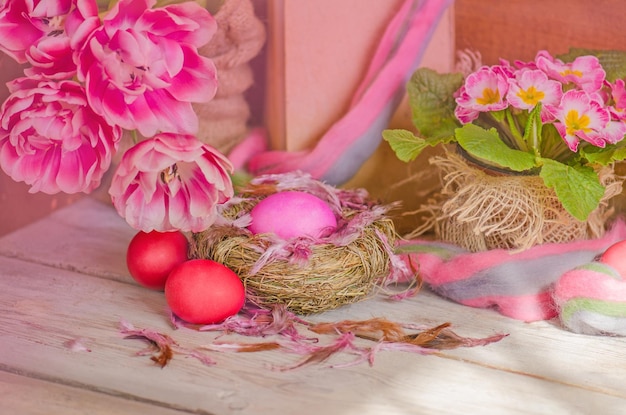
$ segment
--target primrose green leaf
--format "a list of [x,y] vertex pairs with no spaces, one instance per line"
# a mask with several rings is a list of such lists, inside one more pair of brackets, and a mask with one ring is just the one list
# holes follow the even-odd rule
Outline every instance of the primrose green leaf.
[[537,166],[534,154],[510,148],[501,139],[496,129],[486,130],[473,124],[467,124],[455,130],[457,140],[459,144],[469,155],[478,159],[497,166],[510,169],[518,172],[530,170]]
[[430,68],[421,68],[415,71],[407,85],[407,90],[412,111],[413,122],[421,136],[439,138],[453,136],[455,128],[461,126],[454,114],[456,103],[454,99],[454,93],[463,85],[463,75],[459,73],[440,74]]
[[526,126],[524,134],[524,141],[532,148],[539,149],[540,147],[542,135],[542,129],[543,125],[541,119],[541,113],[542,105],[540,101],[533,109],[530,113]]
[[388,130],[384,130],[382,134],[384,139],[388,142],[398,158],[405,162],[411,161],[418,157],[427,146],[435,146],[441,144],[445,144],[451,141],[454,137],[444,137],[440,138],[434,137],[423,138],[415,135],[409,131],[401,129],[390,129]]
[[620,145],[621,146],[613,145],[608,145],[604,148],[600,148],[591,146],[580,148],[581,155],[591,163],[603,165],[607,165],[613,162],[620,161],[626,159],[626,146]]
[[393,129],[389,130],[384,130],[382,134],[384,139],[388,142],[392,149],[400,160],[407,162],[414,160],[427,146],[425,139],[416,136],[410,131],[399,129]]
[[599,203],[605,192],[605,188],[600,182],[597,174],[592,168],[584,166],[569,166],[554,160],[541,158],[540,161],[542,164],[540,175],[547,187],[554,188],[557,196],[566,210],[576,218],[582,221],[586,220],[591,212],[598,207]]
[[616,161],[614,162],[626,160],[626,146],[622,146],[617,148],[613,151],[612,157],[612,161]]

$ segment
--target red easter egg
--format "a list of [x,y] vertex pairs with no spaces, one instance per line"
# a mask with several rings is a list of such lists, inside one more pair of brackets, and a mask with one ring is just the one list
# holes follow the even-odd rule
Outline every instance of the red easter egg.
[[622,276],[626,278],[626,240],[622,240],[612,245],[601,255],[600,262],[607,264],[616,269],[620,274]]
[[188,241],[184,234],[178,231],[172,232],[164,232],[152,231],[150,232],[140,232],[135,235],[128,245],[126,259],[127,267],[132,277],[141,285],[148,288],[158,290],[163,290],[169,273],[178,265],[188,259]]
[[165,294],[166,300],[172,312],[181,319],[194,324],[209,324],[221,322],[228,317],[236,314],[243,307],[245,300],[245,291],[243,283],[234,272],[222,264],[208,259],[194,259],[180,264],[170,273],[165,286]]

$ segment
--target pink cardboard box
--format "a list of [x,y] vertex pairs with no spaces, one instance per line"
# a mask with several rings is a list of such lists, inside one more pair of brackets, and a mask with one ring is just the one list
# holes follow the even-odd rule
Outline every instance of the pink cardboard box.
[[[401,5],[403,0],[268,0],[268,63],[266,93],[266,123],[273,148],[293,151],[310,148],[323,134],[347,109],[353,94],[366,71],[373,53],[388,23]],[[444,72],[451,71],[454,61],[454,28],[453,11],[450,7],[439,24],[423,59],[423,65]],[[403,114],[406,122],[407,108],[404,104]]]

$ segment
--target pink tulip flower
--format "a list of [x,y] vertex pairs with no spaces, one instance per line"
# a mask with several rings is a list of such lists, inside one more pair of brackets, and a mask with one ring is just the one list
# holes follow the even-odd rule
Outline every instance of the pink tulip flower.
[[198,127],[198,120],[191,104],[195,102],[208,102],[214,97],[217,87],[216,68],[211,60],[198,54],[197,48],[208,42],[216,30],[215,20],[206,9],[193,2],[185,2],[151,10],[155,0],[119,0],[105,16],[101,27],[92,32],[78,56],[78,79],[85,83],[89,101],[96,112],[113,124],[128,130],[138,130],[141,135],[149,138],[159,132],[167,132],[183,134],[196,134]]
[[233,188],[229,173],[232,173],[232,166],[228,159],[213,148],[201,142],[193,136],[163,133],[134,145],[124,155],[114,175],[109,193],[118,212],[133,228],[147,232],[154,230],[162,232],[176,230],[198,232],[205,230],[214,223],[217,215],[217,205],[225,202],[233,196]]
[[29,78],[21,78],[9,83],[11,94],[3,105],[0,117],[0,166],[13,180],[31,185],[30,192],[34,193],[39,191],[50,194],[62,192],[71,194],[81,192],[89,193],[99,185],[104,174],[110,166],[112,154],[117,150],[121,135],[120,128],[109,126],[104,119],[93,112],[87,103],[84,89],[78,83],[71,81],[40,81]]
[[53,1],[39,0],[29,1],[23,0],[4,1],[0,6],[0,49],[20,63],[28,62],[32,66],[25,68],[25,74],[29,76],[40,75],[48,78],[61,79],[70,79],[76,72],[76,66],[73,56],[75,51],[79,49],[89,33],[99,26],[98,8],[95,0],[57,0]]
[[[30,16],[33,11],[34,3],[23,0],[5,1],[0,2],[0,50],[10,56],[19,63],[27,63],[26,52],[29,47],[40,40],[44,34],[40,27],[33,25]],[[59,1],[58,5],[61,5]]]

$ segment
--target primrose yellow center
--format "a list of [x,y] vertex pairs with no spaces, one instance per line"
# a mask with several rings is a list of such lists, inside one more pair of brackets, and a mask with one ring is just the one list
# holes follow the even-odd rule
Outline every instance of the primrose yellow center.
[[522,101],[529,105],[535,105],[545,98],[545,92],[538,90],[533,86],[532,86],[526,90],[521,90],[517,95]]
[[574,110],[570,110],[567,114],[565,121],[566,129],[568,135],[576,135],[574,134],[579,131],[588,132],[592,129],[589,128],[590,120],[589,116],[585,115],[579,116],[578,111]]
[[498,103],[500,100],[500,94],[498,89],[495,90],[495,91],[489,88],[484,88],[482,97],[476,99],[476,102],[481,105],[486,105]]
[[583,74],[581,71],[575,70],[567,69],[562,72],[561,73],[562,76],[565,77],[569,75],[573,75],[577,77],[582,78]]

